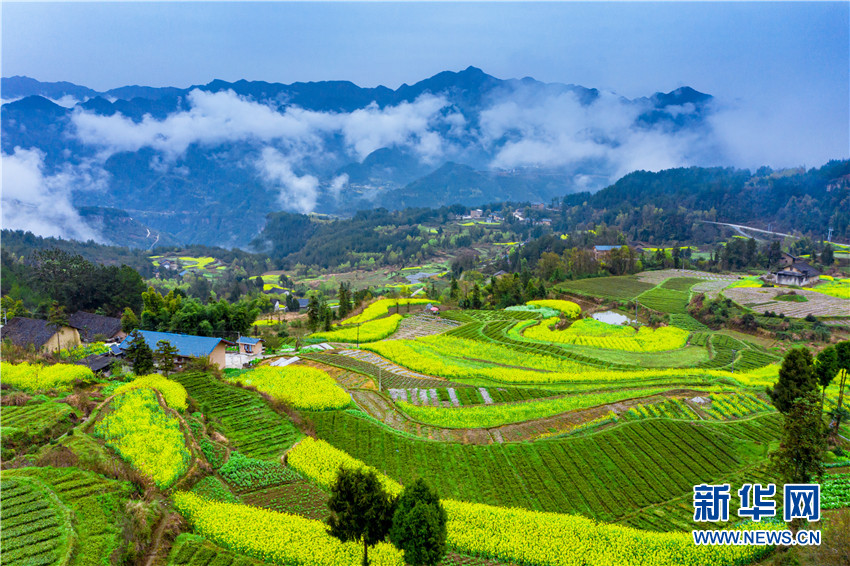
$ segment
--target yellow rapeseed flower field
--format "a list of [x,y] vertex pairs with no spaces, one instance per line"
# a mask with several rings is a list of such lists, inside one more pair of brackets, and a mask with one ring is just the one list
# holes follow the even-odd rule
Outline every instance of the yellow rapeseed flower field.
[[313,410],[342,409],[351,403],[351,398],[326,372],[312,367],[297,365],[290,365],[284,367],[262,366],[237,376],[233,380],[252,386],[278,400],[283,401],[298,409]]
[[[177,491],[173,496],[174,504],[194,530],[214,542],[232,550],[273,564],[307,566],[357,566],[362,558],[363,546],[355,542],[343,543],[327,534],[326,525],[322,522],[284,513],[237,504],[210,501],[191,493]],[[388,543],[380,543],[369,550],[370,563],[376,566],[404,566],[403,553]]]

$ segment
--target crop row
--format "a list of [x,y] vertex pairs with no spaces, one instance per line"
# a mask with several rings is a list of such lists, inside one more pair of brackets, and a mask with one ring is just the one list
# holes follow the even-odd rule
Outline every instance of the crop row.
[[714,394],[710,395],[711,403],[708,407],[704,407],[703,411],[709,415],[717,419],[740,418],[751,414],[773,410],[772,406],[752,394],[746,393],[732,393],[730,394]]
[[688,314],[670,314],[670,323],[674,326],[693,332],[704,332],[709,330],[709,328]]
[[310,519],[325,520],[328,515],[327,503],[328,497],[327,493],[318,487],[312,482],[303,479],[286,483],[241,494],[242,499],[246,504],[262,508],[295,514]]
[[462,311],[448,311],[441,313],[441,317],[460,322],[488,322],[496,320],[508,320],[513,321],[538,319],[540,315],[539,311],[521,310],[464,310]]
[[696,284],[704,281],[703,279],[690,277],[673,277],[668,279],[661,284],[661,288],[682,292],[686,292],[690,291],[691,287]]
[[276,459],[299,437],[299,433],[290,420],[273,411],[258,394],[223,382],[205,373],[179,373],[174,376],[187,390],[206,417],[216,423],[216,427],[229,439],[234,447],[247,456],[262,459]]
[[850,473],[827,475],[822,483],[821,504],[821,509],[833,509],[850,507]]
[[666,418],[696,420],[700,418],[687,403],[680,399],[673,398],[654,403],[635,405],[625,412],[623,416],[626,420],[631,420],[645,418]]
[[198,535],[185,533],[178,536],[172,547],[167,566],[259,566],[265,563],[229,551],[214,545]]
[[2,439],[4,448],[26,448],[33,444],[37,444],[63,433],[73,425],[72,419],[74,415],[73,409],[68,404],[50,400],[39,402],[31,399],[25,406],[4,406],[0,412],[0,424],[3,428]]

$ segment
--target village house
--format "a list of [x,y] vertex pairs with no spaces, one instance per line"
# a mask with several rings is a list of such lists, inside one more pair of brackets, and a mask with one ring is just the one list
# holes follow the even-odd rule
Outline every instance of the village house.
[[121,320],[118,318],[99,315],[80,311],[74,314],[69,317],[69,325],[78,331],[81,341],[85,343],[98,341],[111,342],[123,340],[126,336],[121,327]]
[[791,266],[796,263],[804,262],[804,259],[786,252],[782,252],[779,262],[781,267],[786,267]]
[[236,342],[240,354],[251,355],[262,355],[264,350],[264,340],[260,338],[253,338],[244,336],[240,336]]
[[612,250],[616,249],[620,249],[624,247],[624,245],[595,245],[593,248],[594,257],[597,261],[606,257],[610,256]]
[[[178,349],[175,358],[175,369],[182,369],[191,358],[209,357],[210,362],[222,369],[225,369],[225,347],[234,343],[221,338],[207,337],[142,330],[137,331],[152,350],[156,350],[158,342],[162,340],[168,341],[174,347]],[[127,336],[118,347],[125,354],[133,337]]]
[[814,268],[804,261],[799,260],[786,266],[773,274],[775,283],[780,285],[807,286],[817,283],[821,274],[818,270]]
[[81,344],[80,336],[77,330],[69,326],[56,326],[49,323],[45,320],[24,318],[25,317],[12,317],[0,330],[0,340],[9,340],[13,345],[25,348],[33,348],[40,353],[52,353],[64,349],[72,349]]

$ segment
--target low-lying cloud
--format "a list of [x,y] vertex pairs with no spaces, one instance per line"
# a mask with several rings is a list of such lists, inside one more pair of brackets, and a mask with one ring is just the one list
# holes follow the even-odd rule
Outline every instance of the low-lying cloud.
[[67,170],[51,175],[44,175],[43,155],[39,150],[15,148],[12,154],[2,154],[2,227],[6,229],[30,231],[41,236],[51,236],[85,241],[90,239],[101,240],[100,236],[84,223],[71,203],[71,191],[75,189],[85,190],[98,186],[101,182],[83,169]]
[[[153,148],[161,155],[150,162],[154,170],[165,171],[194,144],[206,146],[247,142],[253,146],[249,159],[241,161],[269,186],[279,192],[281,207],[304,212],[313,210],[323,191],[336,198],[349,181],[332,173],[340,164],[361,161],[376,149],[396,147],[435,167],[451,159],[481,168],[506,169],[525,167],[555,168],[575,174],[575,188],[599,188],[636,169],[655,171],[672,167],[730,165],[741,167],[811,165],[846,156],[829,154],[841,145],[840,140],[823,138],[803,116],[793,120],[794,107],[763,109],[720,107],[698,108],[692,103],[664,108],[667,117],[656,121],[642,119],[657,110],[650,99],[628,100],[613,93],[602,92],[588,104],[572,90],[523,85],[494,94],[476,110],[462,114],[445,95],[423,94],[415,100],[381,108],[375,103],[351,112],[321,112],[290,106],[281,109],[226,91],[212,93],[194,89],[182,103],[183,108],[160,120],[147,115],[137,122],[120,114],[102,116],[78,108],[72,115],[75,137],[98,150],[101,161],[117,152]],[[789,142],[795,131],[804,133],[799,143]],[[691,121],[687,127],[677,126],[675,120]],[[330,164],[323,170],[316,164]]]
[[307,174],[299,176],[293,170],[292,164],[293,160],[276,149],[267,146],[262,152],[261,156],[256,165],[264,180],[271,186],[279,190],[279,203],[283,208],[300,212],[311,212],[315,207],[318,196],[319,181],[315,176]]
[[[247,99],[229,90],[213,93],[195,89],[187,96],[188,110],[175,112],[160,121],[147,114],[139,123],[118,113],[104,116],[79,109],[72,117],[78,139],[85,143],[102,149],[104,157],[120,151],[136,151],[144,147],[150,147],[172,158],[183,154],[191,144],[215,146],[227,142],[254,141],[267,143],[280,142],[290,146],[317,150],[322,148],[324,136],[341,135],[347,147],[361,160],[376,149],[395,145],[408,147],[425,159],[437,158],[443,145],[430,129],[442,118],[440,110],[449,104],[444,98],[425,94],[411,103],[406,102],[383,109],[374,104],[350,113],[318,112],[291,106],[280,112],[264,104]],[[456,123],[457,117],[451,117],[452,123]]]

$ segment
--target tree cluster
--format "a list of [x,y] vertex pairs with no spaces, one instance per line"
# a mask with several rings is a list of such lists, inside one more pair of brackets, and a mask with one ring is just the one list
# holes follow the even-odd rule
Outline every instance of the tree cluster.
[[55,301],[70,313],[79,311],[96,312],[110,316],[119,316],[126,307],[138,308],[144,284],[138,272],[129,266],[103,265],[95,264],[78,255],[74,255],[59,249],[39,249],[22,261],[17,261],[4,250],[3,254],[3,295],[7,294],[14,300],[20,300],[37,314],[45,315],[48,308]]
[[406,487],[397,499],[385,491],[374,470],[340,468],[336,480],[332,486],[328,505],[330,515],[327,521],[329,534],[344,542],[354,541],[362,542],[364,549],[362,565],[368,566],[368,548],[388,538],[398,548],[404,551],[405,561],[413,566],[433,566],[441,561],[446,552],[447,516],[436,493],[421,479]]
[[237,335],[249,333],[254,322],[261,311],[268,308],[268,297],[247,298],[231,304],[224,300],[214,301],[205,304],[195,299],[185,297],[178,293],[171,291],[164,296],[152,288],[141,294],[143,305],[140,317],[136,318],[135,313],[126,310],[121,322],[126,330],[131,329],[136,321],[139,329],[198,335],[235,338]]

